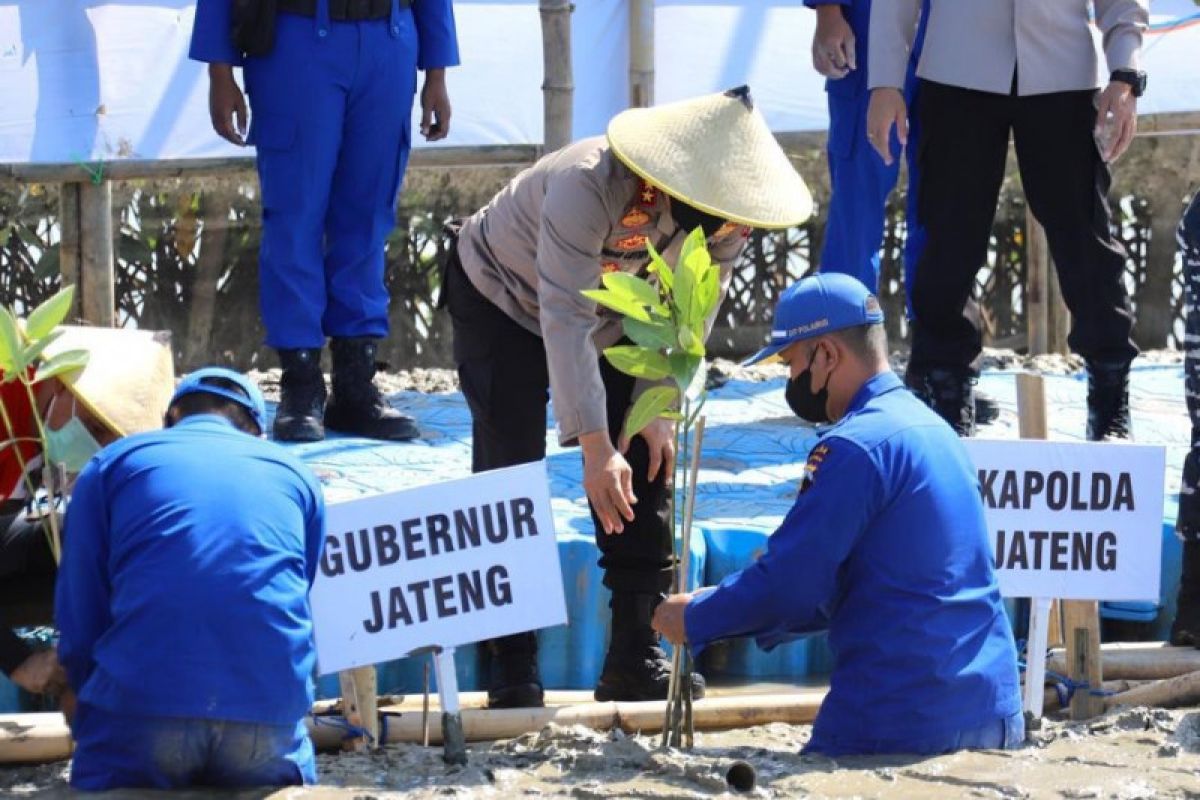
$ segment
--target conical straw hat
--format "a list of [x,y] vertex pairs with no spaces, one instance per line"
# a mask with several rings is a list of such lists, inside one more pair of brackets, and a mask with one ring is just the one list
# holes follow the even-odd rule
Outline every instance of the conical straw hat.
[[90,355],[84,369],[59,376],[77,401],[116,436],[161,428],[163,417],[175,387],[173,363],[169,333],[145,330],[92,327],[60,326],[62,333],[44,352],[47,359],[63,351],[84,349]]
[[669,194],[707,213],[744,225],[765,229],[792,227],[808,219],[813,210],[812,194],[775,139],[760,112],[755,109],[747,87],[649,108],[626,109],[611,120],[606,134],[613,153],[636,174]]

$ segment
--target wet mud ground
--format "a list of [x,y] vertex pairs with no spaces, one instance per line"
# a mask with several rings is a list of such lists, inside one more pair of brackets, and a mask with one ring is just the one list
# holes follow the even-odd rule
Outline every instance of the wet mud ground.
[[[834,760],[798,754],[810,734],[810,727],[777,724],[717,733],[698,733],[694,752],[659,749],[657,736],[642,736],[554,726],[510,740],[470,745],[470,763],[464,768],[443,765],[440,748],[395,744],[373,754],[323,754],[319,757],[320,787],[219,793],[211,790],[163,793],[126,791],[99,795],[73,795],[66,787],[69,763],[0,769],[0,797],[243,798],[361,800],[396,798],[460,798],[523,797],[686,799],[741,796],[761,798],[1119,798],[1200,798],[1200,710],[1137,709],[1114,711],[1089,722],[1047,720],[1021,751],[965,752],[932,758],[860,757]],[[757,772],[757,788],[739,795],[727,786],[725,775],[732,760],[748,761]]]

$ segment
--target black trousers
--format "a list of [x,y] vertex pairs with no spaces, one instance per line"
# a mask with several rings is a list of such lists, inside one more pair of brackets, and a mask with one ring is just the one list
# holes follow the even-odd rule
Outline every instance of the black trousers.
[[[540,460],[545,457],[546,407],[549,397],[549,379],[543,340],[510,318],[477,290],[463,271],[456,247],[450,252],[443,287],[454,330],[454,356],[462,389],[473,418],[472,467],[476,472]],[[662,593],[670,588],[674,558],[671,537],[669,491],[663,469],[653,483],[647,481],[649,451],[642,437],[635,437],[625,455],[633,471],[633,489],[638,501],[633,522],[626,524],[622,534],[606,535],[593,510],[592,517],[606,587],[619,592]],[[600,357],[599,364],[606,393],[609,434],[615,444],[630,403],[635,380],[617,371]]]
[[1096,119],[1095,91],[1074,91],[1031,96],[1000,95],[923,81],[917,111],[921,132],[917,159],[922,175],[917,208],[927,236],[912,290],[914,316],[911,368],[919,370],[937,367],[965,369],[981,351],[982,339],[978,322],[963,314],[979,269],[983,266],[1005,167],[1010,131],[1014,137],[1020,175],[1031,210],[1044,227],[1065,299],[1073,321],[1067,344],[1087,359],[1116,364],[1131,362],[1138,350],[1131,340],[1132,313],[1124,281],[1125,251],[1112,235],[1107,195],[1112,176],[1096,145],[1093,133]]
[[53,601],[56,567],[44,532],[40,523],[27,521],[22,510],[0,509],[0,671],[8,674],[27,658],[31,651],[13,633],[9,626],[49,625],[53,620]]

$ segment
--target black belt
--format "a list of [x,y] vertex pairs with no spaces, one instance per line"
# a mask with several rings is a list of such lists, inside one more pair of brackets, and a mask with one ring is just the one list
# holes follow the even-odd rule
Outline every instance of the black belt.
[[[338,21],[356,21],[382,19],[389,17],[393,0],[328,0],[330,19]],[[318,0],[278,0],[277,10],[307,16],[315,16]],[[412,4],[413,0],[399,0],[400,8],[407,8]]]

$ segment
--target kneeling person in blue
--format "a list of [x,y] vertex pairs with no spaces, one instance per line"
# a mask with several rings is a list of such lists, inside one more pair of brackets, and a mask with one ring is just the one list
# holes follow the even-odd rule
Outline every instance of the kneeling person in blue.
[[261,438],[266,419],[262,394],[246,377],[226,369],[208,367],[185,378],[176,389],[166,413],[166,429],[127,437],[99,452],[79,476],[67,514],[56,596],[56,622],[61,634],[57,653],[79,702],[71,727],[76,743],[70,785],[84,790],[143,787],[290,785],[316,782],[314,757],[304,721],[313,700],[311,677],[315,659],[308,594],[317,566],[325,528],[321,488],[309,470],[284,449]]
[[696,656],[717,639],[752,635],[767,649],[798,635],[828,629],[835,660],[830,688],[805,751],[833,756],[876,753],[936,754],[966,748],[1016,748],[1024,738],[1015,647],[995,577],[975,470],[950,426],[916,399],[889,369],[882,313],[875,297],[855,278],[831,273],[802,280],[784,293],[776,311],[771,342],[751,362],[779,354],[791,367],[785,398],[795,414],[813,423],[835,422],[809,454],[797,500],[760,559],[712,589],[669,597],[656,611],[654,627],[675,644],[687,643]]
[[[275,440],[320,441],[328,429],[384,440],[408,440],[420,435],[414,420],[388,405],[373,382],[378,345],[389,333],[389,293],[385,283],[385,240],[395,224],[395,204],[412,144],[411,117],[419,70],[425,71],[420,132],[431,142],[448,135],[450,106],[443,73],[459,61],[451,0],[197,0],[190,57],[209,63],[211,116],[215,132],[236,145],[254,144],[261,191],[260,305],[268,345],[277,350],[282,369],[280,406],[272,427]],[[331,339],[333,393],[328,398],[319,359],[327,337]],[[253,117],[245,140],[246,102],[232,74],[241,65]],[[258,31],[249,44],[238,31]]]

